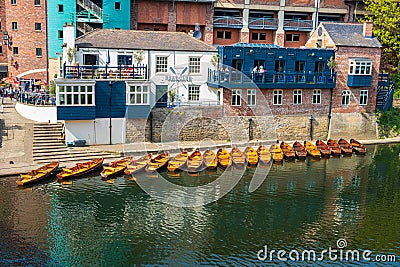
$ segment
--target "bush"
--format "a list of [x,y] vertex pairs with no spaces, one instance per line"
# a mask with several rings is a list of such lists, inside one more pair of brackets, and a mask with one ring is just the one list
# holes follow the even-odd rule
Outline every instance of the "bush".
[[400,98],[400,74],[398,73],[393,73],[392,75],[391,73],[391,78],[395,83],[394,99],[395,98]]
[[380,138],[384,138],[393,137],[400,135],[400,108],[393,108],[387,111],[378,111],[377,114],[377,120]]

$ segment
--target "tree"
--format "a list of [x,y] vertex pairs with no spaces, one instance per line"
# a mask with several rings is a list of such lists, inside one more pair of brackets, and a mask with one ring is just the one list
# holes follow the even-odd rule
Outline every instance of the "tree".
[[381,43],[383,47],[382,60],[384,70],[385,69],[391,68],[391,70],[396,71],[400,73],[400,3],[396,0],[364,0],[366,10],[372,14],[366,15],[362,21],[372,21],[374,25],[373,33]]
[[77,53],[77,48],[74,47],[74,48],[69,47],[67,51],[67,55],[69,64],[71,64],[74,59],[75,59],[76,51]]
[[211,59],[211,62],[214,67],[217,67],[219,63],[219,54],[215,54]]
[[135,50],[134,56],[133,54],[134,60],[139,66],[141,63],[144,59],[144,55],[143,50],[137,50],[136,52]]
[[333,74],[333,69],[335,68],[336,64],[335,60],[332,55],[327,62],[327,65],[331,72],[331,77]]

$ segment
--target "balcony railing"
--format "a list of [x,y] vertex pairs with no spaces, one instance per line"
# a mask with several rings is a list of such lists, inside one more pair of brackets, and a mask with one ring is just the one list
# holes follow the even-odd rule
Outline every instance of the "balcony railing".
[[290,73],[282,72],[246,73],[229,68],[229,71],[216,70],[208,69],[208,84],[216,87],[235,88],[253,88],[256,86],[260,88],[334,88],[336,81],[336,74],[309,72],[310,73],[298,72]]
[[285,18],[283,28],[284,26],[284,30],[292,30],[307,31],[311,31],[313,27],[313,22],[312,20],[308,20],[290,19],[286,19]]
[[242,28],[243,26],[243,18],[241,17],[223,16],[215,16],[213,22],[213,26],[215,27],[234,28]]
[[114,67],[109,66],[89,65],[83,65],[69,66],[64,63],[62,75],[64,79],[108,79],[131,80],[147,80],[148,76],[147,65],[135,66],[127,66],[121,65]]
[[379,73],[378,82],[378,86],[389,86],[391,82],[390,78],[390,74],[388,73]]
[[274,18],[249,18],[249,19],[248,27],[251,29],[277,29],[278,27],[278,19]]

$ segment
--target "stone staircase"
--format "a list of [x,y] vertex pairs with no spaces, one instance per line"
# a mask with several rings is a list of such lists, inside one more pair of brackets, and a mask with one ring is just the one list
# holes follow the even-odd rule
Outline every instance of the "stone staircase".
[[33,145],[32,149],[33,161],[38,164],[51,162],[52,161],[60,161],[60,163],[74,161],[86,161],[101,157],[105,159],[113,159],[122,156],[118,153],[112,153],[100,151],[86,147],[67,147],[58,139],[61,137],[62,125],[58,123],[38,123],[33,125]]

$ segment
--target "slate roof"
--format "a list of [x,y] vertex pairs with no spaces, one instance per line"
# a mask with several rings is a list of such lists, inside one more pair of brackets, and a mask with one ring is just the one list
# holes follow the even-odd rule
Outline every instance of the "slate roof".
[[148,31],[124,30],[102,29],[97,29],[76,39],[76,45],[81,48],[95,48],[118,49],[140,49],[147,50],[180,51],[211,52],[217,52],[216,48],[190,36],[186,33],[178,32]]
[[320,24],[325,28],[325,29],[334,42],[338,46],[364,47],[375,47],[377,48],[382,46],[376,37],[369,38],[363,36],[363,24],[336,23],[324,22]]

